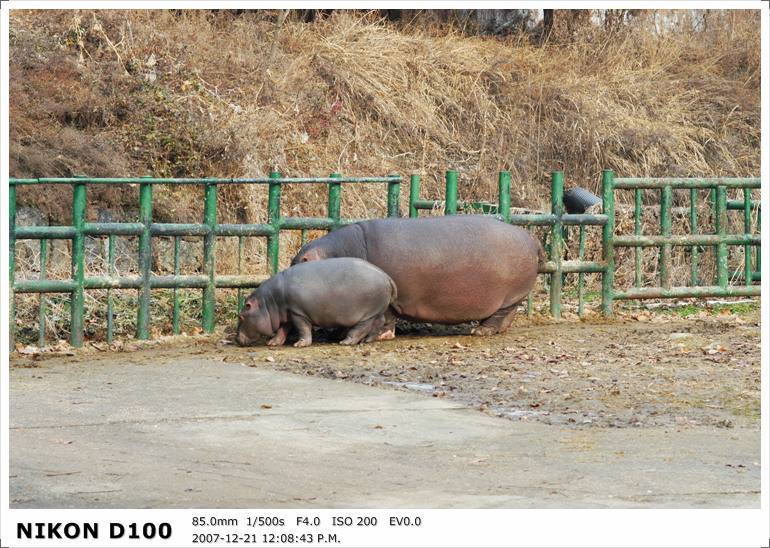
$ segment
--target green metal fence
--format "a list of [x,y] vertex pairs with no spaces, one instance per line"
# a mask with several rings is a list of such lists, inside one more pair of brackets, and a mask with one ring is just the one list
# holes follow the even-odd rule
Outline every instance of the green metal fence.
[[[759,201],[751,200],[751,189],[760,189],[760,178],[696,178],[690,179],[668,178],[615,178],[612,170],[605,170],[603,180],[606,191],[612,195],[618,190],[633,190],[635,194],[635,235],[614,235],[614,212],[607,209],[611,224],[607,226],[607,255],[608,267],[604,283],[605,308],[610,312],[613,300],[622,299],[760,296],[760,286],[752,284],[760,279],[760,242],[761,213]],[[635,247],[636,276],[635,287],[621,290],[615,288],[613,282],[615,248]],[[644,188],[660,191],[660,235],[642,235],[640,224],[641,193]],[[672,234],[672,194],[674,190],[685,190],[689,192],[690,205],[689,218],[692,233],[684,235]],[[671,286],[671,253],[674,246],[687,246],[690,250],[691,274],[688,286]],[[655,247],[660,250],[659,285],[652,287],[641,287],[640,249],[644,247]],[[710,189],[711,207],[715,229],[714,234],[699,234],[698,226],[697,190]],[[744,246],[744,269],[741,275],[745,285],[731,284],[728,269],[728,246]],[[706,284],[698,278],[699,251],[706,247],[715,248],[716,278]],[[727,233],[727,209],[739,209],[744,211],[743,232]],[[728,191],[743,193],[743,200],[727,200]],[[751,217],[753,211],[757,212],[757,233],[753,235]]]
[[[343,177],[336,173],[327,178],[283,178],[280,173],[271,173],[269,178],[227,179],[160,179],[148,177],[133,179],[92,178],[81,177],[52,179],[10,179],[9,194],[10,216],[10,282],[11,348],[14,338],[15,295],[19,293],[71,293],[70,345],[80,347],[84,339],[84,291],[95,289],[108,289],[108,340],[112,339],[112,289],[135,289],[139,292],[136,333],[137,339],[148,339],[150,332],[150,293],[153,288],[174,288],[174,331],[178,334],[179,316],[179,302],[175,291],[180,288],[202,288],[202,329],[210,334],[214,328],[214,288],[247,288],[257,286],[265,277],[242,275],[244,237],[266,237],[269,274],[274,274],[278,271],[279,233],[285,230],[302,230],[304,239],[307,230],[329,230],[364,219],[340,218],[341,188],[342,183],[387,183],[387,216],[398,216],[401,177],[395,175],[386,177]],[[71,185],[73,189],[73,226],[16,226],[16,186],[58,184]],[[139,217],[136,223],[86,223],[86,191],[88,186],[96,184],[130,184],[139,186]],[[197,224],[157,223],[152,221],[152,202],[153,186],[160,184],[189,184],[204,185],[204,222]],[[266,224],[218,224],[216,216],[218,186],[231,184],[268,184],[268,211]],[[285,218],[280,215],[281,186],[290,183],[320,183],[328,185],[328,216],[324,218]],[[68,239],[72,241],[71,280],[46,280],[46,242],[50,239]],[[41,240],[41,259],[40,280],[16,280],[16,241],[23,239]],[[116,276],[114,268],[115,236],[139,236],[138,276]],[[85,240],[87,236],[107,236],[109,240],[108,276],[85,277]],[[156,276],[151,273],[151,239],[154,235],[175,237],[175,274],[171,276]],[[179,275],[180,239],[183,235],[203,237],[203,266],[201,275]],[[217,236],[239,237],[239,271],[237,275],[221,275],[216,273],[215,248]],[[45,300],[41,295],[40,316],[41,344],[44,344]]]
[[[135,179],[75,178],[59,179],[10,179],[10,233],[11,343],[14,335],[15,295],[19,293],[40,293],[40,346],[45,345],[45,292],[71,293],[71,345],[82,346],[84,335],[84,291],[95,289],[108,290],[107,337],[112,340],[112,289],[134,289],[138,290],[137,339],[149,338],[151,289],[170,288],[174,290],[173,332],[179,333],[179,301],[175,290],[182,288],[202,289],[202,329],[209,333],[214,330],[214,293],[216,288],[251,288],[264,281],[264,276],[243,275],[244,237],[266,237],[269,275],[278,272],[279,231],[300,230],[303,244],[308,230],[330,230],[362,219],[340,218],[341,190],[342,183],[387,183],[387,216],[398,217],[401,176],[344,178],[336,173],[327,178],[285,178],[279,173],[271,173],[269,178],[235,179],[160,179],[145,177]],[[612,170],[604,170],[602,182],[602,214],[568,214],[563,211],[563,173],[552,172],[551,213],[534,212],[511,213],[511,172],[499,172],[497,204],[462,202],[458,200],[458,172],[446,171],[446,192],[444,201],[420,200],[420,176],[412,175],[410,185],[409,216],[416,217],[420,210],[444,207],[444,214],[455,214],[461,209],[483,214],[530,229],[536,226],[548,227],[546,246],[548,254],[539,271],[549,276],[550,314],[560,318],[563,298],[563,281],[566,274],[578,273],[579,314],[584,310],[584,274],[599,273],[602,278],[602,313],[611,316],[615,299],[758,296],[761,288],[753,283],[760,279],[759,219],[756,234],[752,233],[752,212],[759,214],[759,202],[751,199],[751,190],[760,188],[760,179],[616,179]],[[17,185],[64,184],[73,187],[73,226],[16,226],[16,189]],[[152,186],[162,184],[204,184],[204,221],[198,224],[160,223],[152,222]],[[139,217],[135,223],[86,223],[86,188],[95,184],[131,184],[139,186]],[[216,215],[218,186],[232,184],[268,184],[268,208],[266,224],[219,224]],[[290,183],[322,183],[328,185],[328,216],[324,218],[281,217],[281,186]],[[53,280],[46,278],[47,241],[55,238],[72,240],[71,279]],[[16,280],[16,240],[31,239],[40,241],[41,264],[39,280]],[[109,247],[107,276],[86,277],[84,265],[85,237],[108,237]],[[119,236],[139,237],[138,276],[115,276],[115,238]],[[615,192],[621,190],[635,190],[635,235],[615,235]],[[152,242],[153,236],[175,237],[174,275],[160,276],[151,274]],[[640,229],[641,193],[644,188],[660,191],[660,235],[642,235]],[[180,275],[180,238],[184,236],[203,237],[202,274]],[[636,286],[619,290],[614,286],[615,249],[626,247],[635,248]],[[215,255],[216,237],[238,237],[238,274],[217,274]],[[682,189],[690,191],[690,235],[672,235],[672,191]],[[685,246],[691,250],[692,274],[689,286],[672,286],[670,272],[672,247]],[[640,249],[646,247],[660,248],[659,286],[641,287]],[[715,234],[699,234],[696,195],[699,189],[710,189]],[[697,276],[698,253],[706,247],[714,247],[717,266],[714,282],[703,286]],[[744,246],[743,286],[729,283],[737,275],[728,271],[727,247]],[[585,261],[586,227],[601,227],[601,260]],[[566,228],[579,227],[579,251],[577,260],[564,260]],[[737,234],[727,233],[727,215],[730,208],[744,211],[744,232]],[[742,191],[744,200],[727,200],[728,192]],[[527,307],[532,314],[532,294]]]

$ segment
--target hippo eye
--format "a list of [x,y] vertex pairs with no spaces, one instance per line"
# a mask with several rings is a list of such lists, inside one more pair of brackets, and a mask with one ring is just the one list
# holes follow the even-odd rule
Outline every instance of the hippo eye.
[[303,256],[300,261],[301,262],[308,262],[308,258],[305,256]]

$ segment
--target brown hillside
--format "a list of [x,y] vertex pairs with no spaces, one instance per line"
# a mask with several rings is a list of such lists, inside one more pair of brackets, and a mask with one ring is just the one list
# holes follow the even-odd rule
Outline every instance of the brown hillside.
[[[249,177],[277,170],[288,176],[422,174],[425,197],[440,198],[445,169],[460,171],[461,199],[496,200],[496,175],[499,170],[513,171],[513,204],[544,209],[550,201],[543,172],[563,170],[568,185],[579,184],[597,193],[601,168],[611,168],[623,176],[758,176],[760,164],[760,23],[758,10],[656,13],[640,11],[618,23],[597,26],[587,12],[556,13],[553,34],[536,40],[527,35],[472,36],[458,23],[432,24],[430,14],[415,12],[395,23],[375,12],[336,10],[329,17],[310,23],[291,12],[279,32],[272,64],[269,57],[274,41],[277,9],[235,14],[229,11],[10,10],[10,174],[17,177],[100,176]],[[266,214],[260,189],[232,188],[222,194],[219,217],[223,221],[255,221]],[[157,216],[181,220],[198,215],[198,197],[187,189],[158,192]],[[384,191],[374,187],[346,191],[342,216],[368,216],[385,205]],[[46,206],[55,221],[67,222],[71,199],[66,187],[54,192],[19,192],[19,203]],[[288,190],[283,204],[304,215],[320,215],[325,209],[324,193]],[[137,199],[133,190],[94,189],[91,196],[106,203],[130,205]]]

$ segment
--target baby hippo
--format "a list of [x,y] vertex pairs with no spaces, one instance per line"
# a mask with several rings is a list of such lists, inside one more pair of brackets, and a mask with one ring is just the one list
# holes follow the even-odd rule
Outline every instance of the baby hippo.
[[396,286],[389,276],[376,266],[358,258],[335,258],[297,264],[271,277],[247,298],[239,317],[236,340],[242,346],[251,345],[261,336],[272,336],[267,345],[283,345],[293,326],[298,330],[300,337],[295,347],[309,346],[312,341],[312,326],[331,327],[350,327],[345,339],[340,342],[344,345],[354,345],[366,337],[366,343],[375,340],[385,321],[384,313],[397,296]]

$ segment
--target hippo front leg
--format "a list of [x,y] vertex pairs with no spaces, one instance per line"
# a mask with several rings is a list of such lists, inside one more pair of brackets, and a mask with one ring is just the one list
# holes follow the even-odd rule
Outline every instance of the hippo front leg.
[[292,314],[292,321],[299,334],[299,340],[293,345],[298,348],[310,346],[312,343],[312,323],[308,318],[294,314]]
[[508,307],[500,309],[491,316],[482,321],[479,326],[471,330],[471,334],[475,336],[487,336],[505,332],[512,322],[519,303],[516,303]]
[[280,346],[284,344],[288,335],[292,328],[291,324],[285,323],[280,325],[274,336],[266,343],[270,346]]

